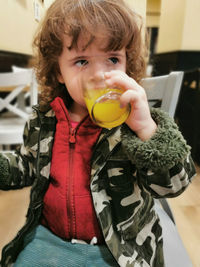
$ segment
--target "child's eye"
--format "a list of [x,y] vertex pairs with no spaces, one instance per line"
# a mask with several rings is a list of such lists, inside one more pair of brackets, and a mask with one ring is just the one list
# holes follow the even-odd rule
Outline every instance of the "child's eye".
[[77,65],[79,67],[85,66],[88,62],[87,60],[82,59],[77,61],[76,60],[75,65]]
[[120,60],[116,57],[110,57],[109,60],[110,61],[114,64],[117,64],[119,61]]

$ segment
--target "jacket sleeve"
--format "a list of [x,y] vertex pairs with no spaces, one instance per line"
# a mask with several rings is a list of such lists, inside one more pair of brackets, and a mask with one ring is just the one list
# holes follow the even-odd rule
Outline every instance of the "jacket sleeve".
[[7,152],[2,151],[0,154],[0,189],[3,190],[16,189],[31,185],[33,181],[34,174],[33,171],[33,167],[34,157],[36,157],[31,151],[30,147],[28,144],[30,141],[31,130],[30,129],[32,118],[30,118],[30,120],[26,123],[23,136],[24,140],[23,144],[20,148],[15,151]]
[[128,157],[136,167],[137,171],[137,177],[139,185],[143,187],[145,191],[149,192],[154,198],[165,197],[173,197],[178,195],[185,190],[196,172],[195,167],[190,155],[190,148],[187,144],[173,119],[168,116],[169,115],[159,109],[151,108],[151,114],[158,126],[156,132],[149,140],[145,141],[140,140],[128,127],[127,125],[124,125],[121,132],[122,138],[122,145]]

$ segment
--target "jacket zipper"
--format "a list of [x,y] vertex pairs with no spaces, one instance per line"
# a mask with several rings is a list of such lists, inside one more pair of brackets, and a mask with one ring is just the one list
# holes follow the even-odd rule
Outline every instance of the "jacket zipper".
[[74,203],[73,194],[74,196],[73,187],[73,182],[74,176],[73,178],[74,170],[73,172],[74,158],[74,154],[76,139],[76,129],[72,129],[70,132],[69,141],[69,159],[68,178],[67,196],[67,209],[68,217],[69,233],[69,237],[74,239],[76,231],[75,228],[75,218]]

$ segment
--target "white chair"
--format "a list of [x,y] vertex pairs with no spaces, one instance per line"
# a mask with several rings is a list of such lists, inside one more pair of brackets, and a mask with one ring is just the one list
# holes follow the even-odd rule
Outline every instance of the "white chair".
[[32,108],[32,106],[37,104],[38,102],[38,89],[35,73],[33,69],[34,68],[29,68],[21,67],[14,65],[11,66],[13,72],[30,71],[32,72],[32,85],[31,90],[27,91],[25,95],[25,98],[30,98],[30,105]]
[[[18,72],[0,73],[0,92],[7,92],[7,94],[4,98],[0,96],[0,146],[6,145],[10,146],[11,145],[21,144],[23,141],[23,131],[25,123],[31,111],[31,106],[37,103],[36,91],[37,93],[37,84],[33,70],[34,69],[28,69]],[[30,92],[30,97],[29,104],[27,104],[26,92]]]
[[[166,199],[155,200],[155,209],[159,216],[163,230],[164,251],[165,265],[167,267],[173,267],[177,266],[186,267],[192,267],[192,263],[184,246],[181,239],[176,226],[173,214],[169,205]],[[142,85],[146,92],[149,102],[150,106],[156,105],[159,101],[160,108],[169,113],[169,115],[173,118],[175,113],[183,78],[183,71],[176,71],[169,74],[155,77],[149,77],[142,80]]]
[[182,83],[183,77],[184,72],[180,71],[174,71],[167,75],[165,75],[154,77],[149,77],[142,80],[142,85],[144,88],[146,92],[150,105],[156,104],[154,103],[159,100],[161,101],[161,107],[164,111],[168,112],[171,117],[174,117],[175,112],[181,87]]

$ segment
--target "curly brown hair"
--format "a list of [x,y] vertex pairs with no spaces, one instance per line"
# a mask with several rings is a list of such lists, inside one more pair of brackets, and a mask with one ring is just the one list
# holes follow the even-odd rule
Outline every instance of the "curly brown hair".
[[108,44],[105,48],[106,51],[114,51],[119,50],[124,47],[126,48],[127,62],[127,74],[139,82],[144,75],[146,64],[145,58],[146,54],[144,43],[142,39],[142,18],[126,5],[123,0],[55,0],[48,10],[39,28],[34,40],[33,45],[36,60],[35,67],[37,79],[41,89],[40,100],[40,104],[43,109],[47,108],[49,104],[55,97],[65,94],[69,103],[70,98],[65,87],[59,83],[57,78],[59,71],[58,58],[62,52],[63,46],[63,37],[65,33],[72,38],[71,48],[76,47],[78,39],[81,33],[89,34],[91,42],[97,36],[99,28],[108,38]]

